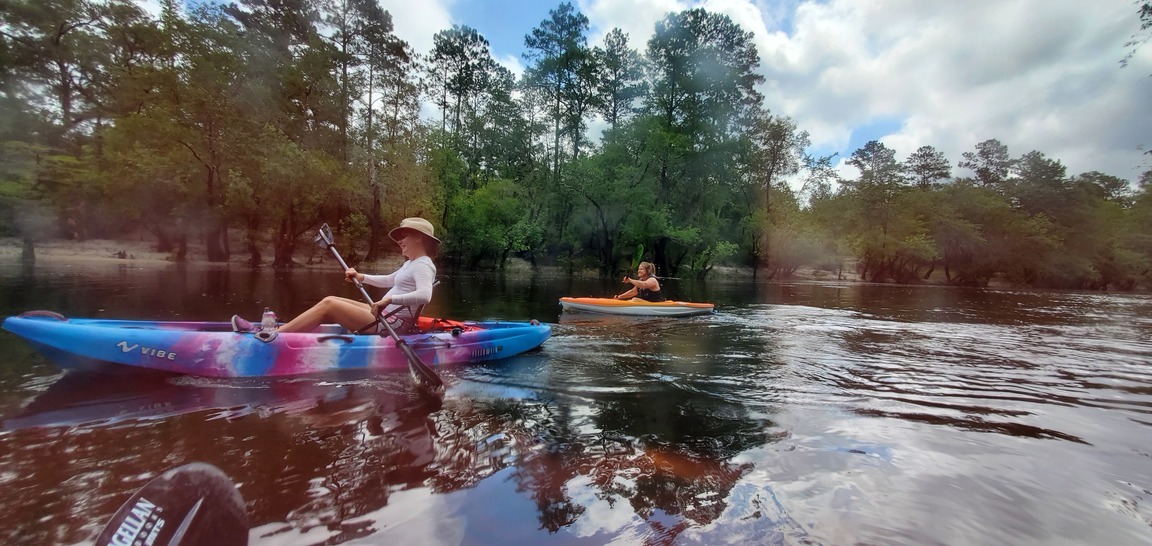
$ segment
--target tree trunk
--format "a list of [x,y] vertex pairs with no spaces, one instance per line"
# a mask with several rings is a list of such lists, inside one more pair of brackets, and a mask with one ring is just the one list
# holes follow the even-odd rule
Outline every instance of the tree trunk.
[[669,269],[669,265],[667,253],[667,246],[669,242],[669,238],[664,236],[657,237],[654,249],[654,264],[659,272],[664,272],[661,274],[668,276],[674,275],[674,272]]
[[249,258],[249,266],[256,267],[261,264],[262,259],[257,242],[259,228],[257,214],[249,216],[247,224],[247,232],[246,236]]
[[371,201],[369,221],[370,231],[368,249],[366,255],[366,261],[373,261],[378,259],[381,253],[380,249],[382,245],[383,233],[383,228],[381,220],[382,210],[382,203],[380,185],[376,180],[375,165],[374,158],[370,158],[370,179]]
[[156,231],[157,238],[156,251],[165,253],[170,252],[174,249],[174,245],[168,231],[159,226]]
[[557,95],[554,116],[554,151],[553,155],[554,165],[554,180],[557,188],[560,187],[560,115],[560,105],[559,90],[557,90]]
[[23,239],[22,251],[20,260],[22,265],[29,266],[34,265],[36,260],[33,240],[29,236],[25,236]]
[[207,258],[209,262],[219,263],[228,261],[228,255],[224,247],[223,240],[227,232],[227,228],[222,222],[216,221],[206,234],[207,238],[206,244]]
[[292,267],[292,260],[295,248],[295,237],[296,229],[294,207],[289,207],[287,216],[282,220],[274,247],[274,258],[273,267],[277,269],[288,269]]
[[180,233],[176,238],[176,252],[174,260],[178,263],[182,263],[187,261],[188,238],[186,233]]

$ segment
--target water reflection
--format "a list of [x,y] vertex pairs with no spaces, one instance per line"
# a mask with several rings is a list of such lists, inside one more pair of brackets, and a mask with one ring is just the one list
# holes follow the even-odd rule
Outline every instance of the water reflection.
[[728,435],[690,438],[696,430],[733,428],[727,419],[703,408],[679,407],[667,422],[652,426],[653,419],[632,419],[652,399],[637,398],[600,400],[584,410],[607,418],[587,420],[571,405],[541,400],[487,399],[448,399],[441,408],[428,401],[397,405],[396,397],[377,394],[369,405],[360,407],[363,418],[350,418],[347,409],[336,413],[340,426],[321,426],[316,423],[329,420],[316,408],[303,414],[310,422],[309,440],[323,447],[333,463],[313,479],[308,501],[287,513],[284,525],[267,525],[259,534],[272,537],[290,528],[303,532],[324,526],[332,541],[368,536],[382,527],[371,514],[388,505],[393,492],[424,486],[441,495],[473,487],[494,476],[503,474],[536,508],[539,528],[553,534],[575,523],[589,508],[572,493],[571,484],[583,483],[596,491],[595,498],[629,506],[640,519],[657,528],[674,519],[683,523],[661,532],[670,537],[687,526],[708,524],[725,509],[728,493],[750,466],[729,463],[730,456],[765,439],[750,423]]
[[[508,468],[508,478],[535,504],[540,528],[553,533],[573,524],[588,508],[568,490],[572,482],[586,482],[599,499],[624,503],[662,535],[671,538],[688,526],[708,524],[725,509],[728,493],[750,466],[727,462],[735,454],[766,441],[761,425],[740,419],[730,407],[712,407],[692,401],[651,395],[596,396],[587,407],[536,399],[490,399],[450,398],[444,402],[420,398],[408,386],[404,376],[237,382],[158,375],[104,376],[67,372],[3,424],[8,434],[0,437],[8,468],[21,476],[6,485],[35,494],[37,505],[74,514],[81,506],[95,514],[111,515],[120,500],[164,468],[194,460],[211,461],[239,480],[254,523],[263,526],[262,535],[324,531],[332,542],[370,536],[380,527],[360,518],[388,505],[394,491],[425,487],[440,495],[471,488]],[[48,543],[83,539],[84,527],[65,534],[49,523],[27,520],[20,532]],[[29,499],[10,496],[0,503],[0,510],[19,515]],[[114,476],[138,476],[127,480],[108,480]],[[71,456],[60,457],[62,445]]]
[[[679,282],[676,295],[718,303],[717,315],[676,319],[560,313],[559,296],[611,293],[611,280],[469,275],[444,280],[430,313],[444,317],[555,321],[554,335],[540,351],[496,363],[444,369],[448,395],[441,403],[416,397],[406,375],[345,375],[249,381],[156,377],[111,378],[61,374],[12,336],[0,337],[0,421],[0,485],[13,493],[0,499],[9,527],[0,531],[0,543],[75,543],[89,539],[125,497],[161,470],[194,460],[210,461],[240,483],[257,544],[386,543],[508,544],[933,543],[1146,543],[1151,536],[1152,384],[1152,300],[1147,297],[855,285]],[[288,317],[323,295],[348,289],[328,270],[275,275],[272,271],[189,269],[42,272],[33,277],[0,276],[1,305],[52,309],[74,315],[216,319],[269,306]]]

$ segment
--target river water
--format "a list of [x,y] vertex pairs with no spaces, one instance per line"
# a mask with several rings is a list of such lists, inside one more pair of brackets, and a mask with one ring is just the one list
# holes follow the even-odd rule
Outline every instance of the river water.
[[[417,397],[406,373],[233,380],[131,374],[117,376],[62,373],[14,335],[0,333],[0,519],[0,544],[87,544],[122,503],[158,472],[196,460],[217,465],[236,482],[248,508],[251,544],[956,544],[1152,544],[1152,298],[1139,295],[838,284],[667,280],[664,287],[677,299],[715,302],[718,314],[691,318],[634,318],[561,313],[558,297],[612,294],[621,286],[603,279],[448,274],[424,314],[462,319],[542,320],[555,328],[541,350],[490,364],[441,369],[448,387],[442,403]],[[266,305],[289,317],[329,292],[357,297],[338,272],[314,270],[286,274],[176,266],[78,265],[24,269],[0,265],[0,313],[47,309],[71,316],[225,321],[234,311],[255,318]]]

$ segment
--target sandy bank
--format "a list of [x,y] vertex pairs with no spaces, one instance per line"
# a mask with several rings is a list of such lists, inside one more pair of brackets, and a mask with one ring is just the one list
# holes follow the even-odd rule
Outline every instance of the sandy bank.
[[[170,265],[176,263],[172,253],[155,251],[155,242],[94,239],[81,241],[60,239],[35,242],[34,250],[36,262],[49,264],[85,262],[131,263],[135,265]],[[302,267],[330,268],[338,267],[331,255],[318,248],[300,247],[294,258],[297,264]],[[0,238],[0,263],[15,263],[20,261],[23,253],[22,240],[14,238]],[[209,264],[204,246],[188,245],[186,264]],[[378,262],[369,265],[374,268],[401,264],[401,257],[397,254],[387,256]],[[248,267],[248,255],[234,252],[227,264],[242,267]],[[270,250],[263,255],[269,266]]]
[[[94,239],[82,241],[58,239],[36,242],[35,247],[36,263],[54,264],[85,262],[90,263],[129,263],[140,266],[162,266],[176,263],[171,253],[155,251],[155,242],[145,241]],[[332,257],[321,249],[301,246],[294,258],[298,266],[308,268],[330,268],[338,267]],[[837,279],[836,274],[823,271],[801,270],[788,281],[810,281],[851,282],[860,280],[855,274],[845,271],[843,279]],[[22,240],[15,238],[0,238],[0,263],[17,263],[22,257]],[[747,279],[753,277],[751,268],[718,266],[711,271],[709,279]],[[357,264],[367,270],[380,271],[397,267],[403,262],[399,254],[388,254],[382,260],[369,264]],[[208,264],[206,249],[201,245],[189,245],[187,264]],[[511,259],[504,270],[506,274],[523,275],[532,273],[531,266],[525,260]],[[238,267],[248,267],[248,254],[234,253],[227,264]],[[576,276],[598,276],[595,270],[575,271]],[[543,267],[542,270],[553,270],[561,274],[567,274],[567,267]],[[270,250],[263,254],[266,262],[271,255]]]

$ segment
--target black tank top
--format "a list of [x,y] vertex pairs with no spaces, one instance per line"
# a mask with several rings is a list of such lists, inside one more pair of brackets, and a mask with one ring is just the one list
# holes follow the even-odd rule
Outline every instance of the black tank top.
[[[665,301],[662,290],[654,291],[644,288],[637,288],[637,297],[644,300],[652,302],[660,302]],[[657,277],[649,277],[653,279]]]

